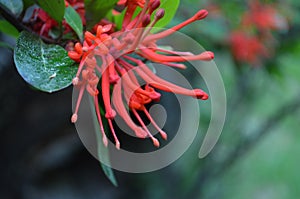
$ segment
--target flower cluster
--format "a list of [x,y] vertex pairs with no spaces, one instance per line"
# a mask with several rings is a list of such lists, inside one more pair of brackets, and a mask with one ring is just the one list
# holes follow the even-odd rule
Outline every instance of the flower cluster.
[[[31,21],[33,25],[32,30],[45,37],[50,38],[51,38],[50,34],[50,31],[58,27],[59,27],[58,23],[46,13],[43,9],[39,8],[35,8],[33,12],[31,19]],[[71,6],[74,8],[81,18],[83,24],[84,26],[86,22],[85,19],[85,12],[83,0],[65,0],[65,5],[66,7]],[[63,30],[63,34],[65,34],[69,33],[73,31],[71,27],[67,24],[65,20],[63,20],[62,23]]]
[[[214,54],[208,51],[195,55],[188,52],[179,52],[160,48],[155,44],[158,40],[168,36],[191,23],[205,18],[208,13],[206,10],[201,10],[189,19],[169,29],[152,35],[151,30],[160,19],[164,17],[164,10],[160,8],[160,0],[122,0],[117,4],[125,6],[126,11],[122,26],[122,30],[112,31],[112,24],[98,25],[95,34],[86,31],[83,43],[76,43],[74,49],[68,52],[68,56],[80,64],[76,76],[73,80],[73,85],[79,88],[79,93],[74,113],[71,119],[73,123],[77,121],[79,108],[83,94],[86,90],[92,98],[93,96],[95,109],[103,138],[103,143],[107,146],[108,142],[106,134],[103,127],[103,119],[107,120],[117,149],[121,147],[113,125],[113,120],[117,113],[134,132],[137,137],[142,138],[150,138],[155,146],[159,147],[160,143],[148,130],[139,113],[143,112],[158,131],[163,139],[167,139],[167,134],[157,125],[145,106],[151,102],[160,100],[161,94],[156,90],[160,90],[185,95],[204,100],[208,99],[208,95],[200,89],[187,89],[167,81],[154,74],[148,67],[145,62],[146,60],[172,67],[184,69],[185,65],[179,62],[194,60],[210,61],[214,58]],[[101,115],[99,109],[99,96],[101,96],[104,105],[105,115]],[[129,109],[137,120],[139,125],[134,122],[127,110],[123,98]],[[146,82],[145,86],[139,84],[138,77],[142,78]],[[136,17],[133,17],[137,7],[142,8]],[[111,88],[113,88],[114,94],[112,98]],[[155,16],[151,20],[151,14]]]
[[278,11],[274,5],[267,5],[263,4],[258,0],[249,2],[249,10],[242,15],[241,24],[238,29],[232,32],[230,36],[231,49],[235,59],[240,62],[248,63],[252,65],[260,65],[263,59],[270,57],[272,53],[269,49],[272,49],[274,46],[274,39],[272,35],[271,31],[278,31],[287,29],[287,24],[286,20]]

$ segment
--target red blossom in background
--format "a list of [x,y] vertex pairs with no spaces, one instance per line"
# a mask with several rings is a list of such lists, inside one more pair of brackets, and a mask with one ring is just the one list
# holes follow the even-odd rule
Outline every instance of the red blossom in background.
[[263,4],[258,0],[249,2],[249,10],[242,15],[241,24],[238,29],[234,31],[230,34],[229,41],[231,46],[231,50],[234,57],[236,61],[243,63],[248,63],[255,66],[261,65],[262,61],[270,57],[271,57],[275,44],[274,43],[274,39],[272,35],[272,31],[278,31],[287,29],[287,23],[286,19],[282,16],[274,5],[267,5]]
[[[120,1],[127,6],[126,13],[123,23],[122,30],[111,33],[112,24],[102,25],[97,25],[97,30],[95,35],[90,32],[86,31],[83,44],[77,43],[74,50],[68,53],[71,58],[80,63],[76,76],[73,80],[73,85],[79,88],[79,93],[74,113],[71,119],[72,122],[76,122],[78,117],[78,111],[83,94],[86,90],[94,99],[94,104],[103,138],[103,142],[107,147],[108,141],[103,126],[102,117],[99,110],[98,96],[101,96],[104,104],[105,113],[104,117],[108,122],[111,134],[113,135],[117,150],[121,147],[113,126],[113,120],[117,113],[134,132],[137,137],[142,138],[149,137],[155,146],[159,147],[160,143],[149,131],[140,116],[139,111],[143,112],[149,120],[159,132],[163,139],[167,139],[167,135],[155,122],[145,106],[153,101],[159,101],[161,94],[155,90],[160,90],[185,95],[204,100],[208,99],[208,95],[200,89],[195,89],[191,90],[178,86],[159,77],[152,72],[142,60],[146,59],[156,63],[160,63],[170,67],[175,67],[184,69],[185,65],[175,62],[183,62],[191,60],[199,60],[208,61],[214,58],[213,52],[204,52],[197,55],[187,52],[179,52],[162,49],[156,46],[156,41],[170,35],[176,31],[191,23],[205,18],[208,13],[206,10],[201,10],[189,19],[178,25],[170,29],[154,34],[151,33],[151,29],[155,24],[159,20],[164,16],[164,9],[157,9],[161,1],[155,0],[153,1]],[[138,5],[143,8],[136,18],[131,17],[134,11],[131,7]],[[125,107],[124,98],[130,110],[139,123],[139,126],[134,122]],[[146,83],[144,87],[137,81],[137,76],[141,77]],[[135,58],[131,55],[134,53],[140,55],[141,59]],[[152,22],[150,16],[155,10],[157,10]],[[111,98],[111,85],[113,88],[115,95]],[[101,59],[101,64],[98,64],[96,57]],[[101,73],[101,79],[96,75]],[[100,91],[96,86],[100,84]],[[144,3],[140,5],[138,3]]]
[[240,31],[236,31],[231,33],[230,38],[231,49],[235,59],[240,62],[244,62],[249,63],[253,65],[256,65],[260,63],[261,58],[265,58],[269,56],[269,53],[267,49],[261,41],[255,36],[251,36],[246,33],[247,32]]
[[274,5],[264,5],[257,0],[255,1],[251,1],[249,4],[250,10],[244,14],[243,18],[242,19],[242,25],[247,27],[251,26],[255,26],[258,30],[263,31],[277,30],[286,29],[287,27],[286,19],[281,15],[275,7]]
[[53,19],[43,10],[39,8],[37,8],[36,10],[35,8],[32,18],[33,23],[34,21],[33,30],[34,31],[38,33],[43,36],[48,37],[49,37],[49,31],[53,28],[58,26],[58,23]]

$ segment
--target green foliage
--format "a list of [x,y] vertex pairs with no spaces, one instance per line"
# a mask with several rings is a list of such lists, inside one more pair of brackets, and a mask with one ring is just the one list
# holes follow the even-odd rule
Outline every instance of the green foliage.
[[[154,26],[154,27],[158,28],[153,30],[154,32],[159,30],[159,28],[162,28],[169,24],[171,22],[175,15],[177,11],[180,1],[181,0],[161,0],[161,3],[160,8],[162,8],[165,10],[165,14],[164,17],[159,20]],[[126,8],[125,10],[123,10],[121,14],[115,16],[110,13],[106,16],[108,19],[115,23],[117,28],[120,29],[122,28],[122,23],[126,12]],[[142,9],[138,7],[133,15],[133,18],[137,16]],[[151,17],[153,21],[155,15],[155,11]]]
[[156,27],[160,28],[164,27],[170,23],[174,17],[177,11],[180,1],[181,0],[161,0],[161,4],[160,8],[163,8],[165,11],[165,13],[164,17],[157,22],[154,27]]
[[86,14],[87,28],[90,29],[91,28],[103,18],[107,15],[107,14],[115,5],[118,1],[119,0],[84,0],[86,12]]
[[45,11],[55,20],[60,23],[61,23],[64,17],[65,9],[65,4],[64,0],[36,0],[38,5]]
[[76,33],[81,41],[82,41],[83,37],[83,25],[81,19],[79,15],[74,9],[73,7],[69,6],[65,9],[65,13],[64,17],[66,21]]
[[48,45],[42,42],[42,40],[35,36],[25,31],[20,33],[16,46],[14,53],[14,60],[18,71],[25,81],[34,87],[42,91],[49,92],[49,93],[60,90],[70,85],[74,76],[75,76],[77,69],[74,65],[74,61],[69,58],[66,51],[61,47],[57,45]]
[[0,6],[2,6],[9,10],[10,12],[16,16],[19,16],[21,13],[23,9],[23,1],[21,0],[0,0]]
[[19,33],[17,29],[7,21],[5,20],[0,20],[0,32],[2,32],[13,37],[17,38],[19,35]]
[[24,8],[25,9],[33,5],[34,3],[35,5],[35,1],[33,0],[23,0]]

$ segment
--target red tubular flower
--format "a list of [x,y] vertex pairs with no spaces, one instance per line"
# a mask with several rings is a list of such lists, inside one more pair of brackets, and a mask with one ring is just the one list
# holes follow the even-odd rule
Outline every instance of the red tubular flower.
[[[180,52],[168,50],[164,50],[156,47],[156,41],[170,35],[185,26],[195,21],[203,19],[208,15],[207,10],[201,10],[192,17],[184,22],[168,30],[155,34],[151,34],[150,30],[158,20],[162,18],[164,14],[164,10],[158,9],[153,20],[150,19],[150,14],[159,7],[160,0],[128,0],[118,2],[128,7],[123,23],[122,30],[112,33],[111,32],[112,25],[97,26],[97,30],[95,35],[89,32],[85,32],[85,39],[82,45],[77,43],[74,50],[68,52],[69,57],[80,63],[76,76],[73,80],[73,84],[79,88],[79,94],[74,113],[71,119],[72,122],[76,122],[78,115],[78,111],[84,90],[94,97],[95,108],[103,138],[104,145],[108,145],[102,122],[103,119],[99,113],[99,107],[97,99],[98,93],[97,86],[99,79],[96,74],[101,74],[101,90],[105,111],[105,117],[108,121],[110,129],[115,141],[116,148],[120,149],[120,143],[117,137],[112,124],[114,117],[118,114],[134,132],[137,137],[142,138],[149,137],[155,146],[159,148],[160,142],[149,131],[140,116],[139,111],[144,112],[146,116],[153,125],[158,131],[163,139],[167,139],[167,135],[156,123],[145,107],[145,106],[153,101],[159,101],[161,95],[155,89],[176,93],[193,97],[204,100],[208,99],[208,95],[200,89],[189,90],[162,79],[154,74],[142,60],[132,57],[132,52],[143,58],[172,67],[185,68],[183,64],[173,63],[176,62],[183,62],[191,60],[199,60],[208,61],[214,58],[213,52],[204,52],[197,55],[187,52]],[[139,123],[139,125],[135,124],[126,109],[123,98],[126,101],[130,110]],[[132,13],[136,6],[142,7],[142,11],[133,20]],[[147,84],[143,87],[138,83],[137,76],[141,77]],[[111,97],[110,87],[113,87],[115,96]],[[95,57],[100,58],[102,63],[101,65],[98,64]]]

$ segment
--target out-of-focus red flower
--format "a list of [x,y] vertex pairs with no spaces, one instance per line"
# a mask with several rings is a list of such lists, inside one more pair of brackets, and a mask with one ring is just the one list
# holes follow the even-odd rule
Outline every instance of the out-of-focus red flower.
[[262,31],[277,30],[286,29],[287,27],[287,22],[286,20],[278,11],[273,5],[268,5],[260,3],[260,0],[250,1],[250,10],[243,15],[242,20],[242,24],[245,26],[254,26],[258,29]]
[[[76,76],[73,80],[73,85],[79,88],[79,93],[74,113],[71,118],[71,122],[76,122],[78,117],[78,112],[83,94],[86,90],[92,98],[93,96],[95,109],[100,127],[104,145],[109,144],[102,123],[102,117],[99,111],[98,95],[102,98],[105,112],[104,116],[108,123],[115,142],[116,148],[120,149],[120,143],[114,129],[112,122],[117,113],[120,116],[139,138],[150,138],[155,146],[159,148],[160,142],[150,133],[138,112],[143,112],[145,115],[158,131],[163,139],[167,139],[167,135],[156,123],[145,106],[153,101],[159,101],[161,94],[155,90],[160,90],[185,95],[204,100],[208,99],[208,95],[200,89],[188,89],[178,86],[159,77],[150,70],[142,60],[149,60],[156,63],[160,63],[170,67],[175,67],[184,69],[185,65],[175,62],[185,62],[191,60],[211,61],[214,57],[214,53],[206,51],[196,55],[186,52],[179,52],[162,49],[156,46],[156,41],[168,36],[189,24],[198,20],[204,19],[208,13],[206,10],[201,10],[189,19],[178,25],[170,29],[154,34],[150,31],[154,24],[164,16],[164,9],[158,9],[152,21],[149,14],[155,11],[151,9],[158,6],[152,4],[160,1],[146,1],[141,12],[134,18],[125,16],[123,23],[123,29],[130,32],[121,30],[110,34],[112,24],[103,25],[98,25],[97,30],[95,35],[89,32],[85,32],[85,39],[83,44],[77,43],[74,50],[68,52],[69,57],[80,63]],[[126,108],[124,102],[124,98],[127,103],[130,110],[139,123],[139,126],[133,121]],[[137,76],[143,79],[147,84],[143,87],[139,84]],[[138,59],[132,55],[137,54],[142,58]],[[114,95],[111,97],[111,87],[113,87]],[[101,90],[98,90],[97,84],[101,84]],[[101,64],[96,61],[101,58]],[[101,79],[96,75],[101,73]],[[128,0],[127,5],[130,6],[129,2],[133,2]]]
[[236,31],[231,33],[230,38],[231,50],[234,57],[237,61],[245,63],[249,63],[253,65],[258,65],[261,63],[261,59],[263,58],[267,58],[269,55],[267,48],[264,45],[256,36],[251,36],[246,33],[247,32],[241,31]]
[[33,26],[33,30],[43,36],[48,37],[49,32],[53,27],[57,27],[58,25],[58,23],[53,19],[43,10],[39,8],[38,8],[34,10],[32,18],[35,21]]
[[242,17],[242,22],[238,29],[232,32],[229,39],[231,47],[231,50],[236,61],[246,63],[253,65],[260,65],[264,59],[269,58],[272,54],[274,46],[274,39],[272,35],[272,31],[275,31],[287,29],[287,20],[279,13],[274,5],[270,4],[269,5],[263,4],[258,0],[249,1],[249,9]]

